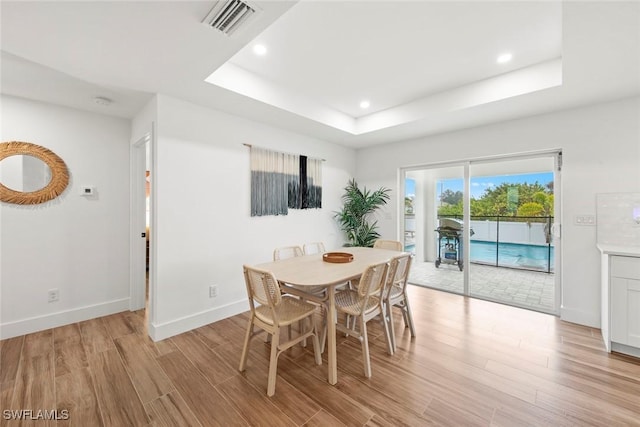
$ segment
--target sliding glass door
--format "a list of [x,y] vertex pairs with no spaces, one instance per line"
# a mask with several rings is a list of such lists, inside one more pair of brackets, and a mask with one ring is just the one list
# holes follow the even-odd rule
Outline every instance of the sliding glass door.
[[537,157],[524,159],[513,159],[470,164],[470,225],[473,231],[470,244],[469,295],[546,312],[555,312],[555,246],[552,235],[554,220],[554,157]]
[[416,253],[410,282],[420,285],[551,313],[559,312],[559,237],[555,234],[559,205],[559,170],[561,155],[555,151],[533,155],[465,161],[455,164],[428,165],[403,171],[405,194],[404,216],[400,227],[404,233],[405,249]]

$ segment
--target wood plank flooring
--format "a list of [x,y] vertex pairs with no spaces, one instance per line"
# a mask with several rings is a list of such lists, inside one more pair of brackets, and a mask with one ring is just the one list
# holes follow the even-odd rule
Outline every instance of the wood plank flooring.
[[[418,336],[412,340],[397,311],[395,318],[398,349],[393,357],[387,354],[380,323],[371,321],[369,333],[373,375],[369,380],[364,377],[360,344],[352,338],[338,337],[338,385],[328,386],[326,355],[321,367],[314,364],[311,348],[294,347],[281,355],[275,397],[266,397],[267,375],[270,344],[259,338],[253,340],[246,372],[240,374],[238,367],[248,313],[244,313],[154,344],[146,335],[144,312],[126,312],[0,341],[0,426],[236,426],[428,426],[640,426],[640,359],[605,352],[599,330],[560,321],[552,316],[414,286],[409,291]],[[7,410],[32,410],[31,415],[22,421],[6,419]],[[39,410],[57,411],[59,420],[34,420]]]

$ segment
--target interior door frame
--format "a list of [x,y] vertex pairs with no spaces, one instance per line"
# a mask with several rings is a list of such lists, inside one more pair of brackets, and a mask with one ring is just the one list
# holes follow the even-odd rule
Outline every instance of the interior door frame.
[[146,148],[151,139],[151,132],[148,133],[131,145],[130,152],[131,173],[130,180],[131,199],[130,226],[130,258],[131,262],[130,273],[130,311],[144,309],[146,301],[146,259],[145,255],[146,249],[146,226],[145,222],[146,200],[145,182],[146,178]]

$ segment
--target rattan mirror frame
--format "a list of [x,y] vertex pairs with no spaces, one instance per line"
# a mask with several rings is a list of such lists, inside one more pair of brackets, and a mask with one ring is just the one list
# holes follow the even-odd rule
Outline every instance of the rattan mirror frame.
[[31,192],[22,192],[11,189],[5,186],[0,182],[0,201],[8,203],[23,205],[30,205],[43,203],[54,199],[60,195],[66,188],[69,182],[69,175],[67,167],[64,161],[58,156],[47,148],[31,143],[18,141],[0,142],[0,161],[8,157],[15,155],[27,155],[35,157],[41,160],[48,165],[51,171],[51,180],[44,188]]

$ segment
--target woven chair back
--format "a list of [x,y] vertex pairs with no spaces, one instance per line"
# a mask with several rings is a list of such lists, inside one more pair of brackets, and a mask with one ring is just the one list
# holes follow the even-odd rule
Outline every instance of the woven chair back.
[[303,256],[303,249],[299,246],[289,246],[287,247],[276,248],[273,253],[273,259],[274,261],[286,259],[296,257]]
[[321,254],[326,252],[323,242],[313,242],[311,243],[306,243],[303,248],[304,250],[304,254],[307,255],[316,254],[320,253]]
[[412,255],[408,253],[393,258],[390,263],[387,282],[388,292],[390,292],[393,287],[398,287],[404,291],[407,283],[409,273],[412,260]]
[[358,293],[365,303],[368,297],[378,295],[380,294],[384,285],[386,280],[387,269],[388,263],[381,263],[379,264],[368,266],[363,274],[358,285]]
[[402,244],[400,241],[379,239],[374,242],[374,248],[387,249],[389,250],[402,251]]
[[268,271],[245,266],[244,269],[245,280],[247,285],[247,289],[252,308],[253,308],[253,301],[263,305],[274,307],[279,305],[282,299],[282,295],[277,281],[273,274]]

